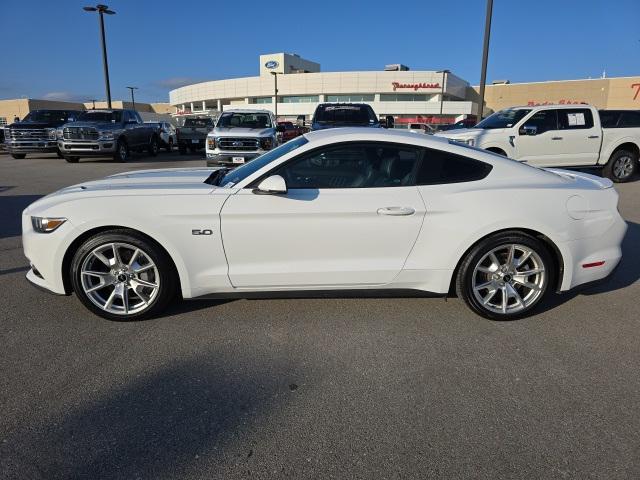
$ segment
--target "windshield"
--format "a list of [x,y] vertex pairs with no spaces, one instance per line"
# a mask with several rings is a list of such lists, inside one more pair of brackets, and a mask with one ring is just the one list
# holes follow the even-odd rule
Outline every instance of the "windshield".
[[355,125],[371,125],[379,123],[373,110],[370,106],[366,105],[323,105],[318,107],[314,116],[314,122],[323,123],[335,123]]
[[[220,178],[215,178],[213,183],[207,179],[207,183],[229,188],[240,182],[260,169],[275,160],[309,142],[304,136],[299,136],[262,155],[240,167],[233,170],[222,170],[225,174],[224,176],[216,175]],[[212,176],[216,174],[215,171]]]
[[265,113],[260,113],[228,112],[222,114],[217,124],[217,127],[230,128],[249,128],[254,129],[271,128],[271,120],[269,115]]
[[78,120],[90,122],[108,122],[117,123],[121,122],[122,116],[122,111],[103,111],[91,110],[82,113],[78,118]]
[[473,128],[489,129],[510,128],[519,122],[522,118],[528,114],[531,110],[527,109],[507,109],[494,113],[479,123]]
[[76,115],[73,113],[80,114],[80,112],[72,112],[57,110],[36,110],[29,113],[23,120],[23,122],[43,123],[52,124],[62,124],[73,120]]
[[184,127],[194,127],[198,128],[205,127],[213,127],[213,118],[187,118],[184,123]]

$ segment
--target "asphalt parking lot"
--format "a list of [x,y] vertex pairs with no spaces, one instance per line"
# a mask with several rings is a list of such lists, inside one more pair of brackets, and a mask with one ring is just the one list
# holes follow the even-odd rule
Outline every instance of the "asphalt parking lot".
[[281,300],[196,301],[177,304],[163,318],[135,323],[110,322],[90,314],[75,297],[56,297],[33,289],[24,278],[28,266],[20,246],[20,212],[32,201],[63,186],[130,169],[205,165],[203,157],[161,153],[155,160],[136,156],[127,165],[98,159],[70,165],[54,156],[16,160],[0,154],[0,479],[88,479],[341,478],[589,478],[624,479],[640,477],[640,230],[640,180],[617,186],[621,195],[620,210],[629,224],[622,265],[607,283],[554,298],[534,317],[502,324],[475,317],[459,299],[399,298],[336,298]]

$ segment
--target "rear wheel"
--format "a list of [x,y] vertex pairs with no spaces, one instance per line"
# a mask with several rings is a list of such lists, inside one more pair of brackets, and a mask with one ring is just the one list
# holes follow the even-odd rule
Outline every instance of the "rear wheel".
[[538,305],[547,292],[554,276],[553,263],[552,258],[544,244],[536,238],[519,232],[504,232],[484,239],[470,251],[461,264],[456,281],[456,292],[472,310],[486,318],[497,320],[510,320],[524,316]]
[[628,182],[634,175],[638,167],[638,156],[633,152],[626,150],[619,150],[613,154],[603,169],[603,175],[618,183]]
[[79,157],[75,156],[64,156],[65,160],[69,163],[78,163],[79,159]]
[[150,156],[154,157],[158,155],[159,147],[159,143],[158,138],[154,135],[153,135],[150,140],[149,144],[147,148],[147,152]]
[[124,139],[119,139],[116,148],[114,155],[114,160],[118,162],[127,162],[130,154],[129,150],[128,145]]
[[22,159],[26,158],[26,154],[20,154],[12,153],[11,156],[15,159]]
[[136,320],[152,316],[163,310],[176,295],[177,289],[177,279],[170,260],[165,252],[143,236],[135,232],[126,230],[116,230],[97,234],[85,241],[75,254],[71,266],[71,275],[74,292],[86,307],[98,315],[111,320]]

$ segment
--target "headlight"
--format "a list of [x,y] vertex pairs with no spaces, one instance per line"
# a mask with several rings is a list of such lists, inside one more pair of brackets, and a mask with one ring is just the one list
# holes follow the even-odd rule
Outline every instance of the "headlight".
[[207,137],[207,145],[209,150],[214,150],[216,147],[216,141],[215,137]]
[[56,130],[56,135],[57,139],[63,139],[63,128],[60,128]]
[[31,217],[32,225],[35,231],[39,233],[50,233],[54,231],[66,222],[67,218],[38,217]]
[[265,150],[269,150],[273,147],[274,143],[274,139],[271,137],[267,137],[265,138],[261,138],[260,142],[261,148]]
[[104,132],[99,132],[99,140],[114,140],[114,133],[110,131],[102,131]]
[[46,131],[48,135],[48,138],[52,140],[56,140],[56,129],[54,128],[47,128]]

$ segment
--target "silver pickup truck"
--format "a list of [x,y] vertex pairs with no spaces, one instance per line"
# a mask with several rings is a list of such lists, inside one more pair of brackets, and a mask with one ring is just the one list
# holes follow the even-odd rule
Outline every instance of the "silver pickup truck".
[[110,109],[102,110],[89,110],[82,113],[75,122],[66,124],[57,129],[56,133],[59,150],[68,162],[75,163],[82,157],[111,156],[117,161],[126,162],[130,157],[131,151],[147,151],[150,156],[157,156],[159,148],[159,141],[157,127],[144,123],[138,113],[133,110]]

